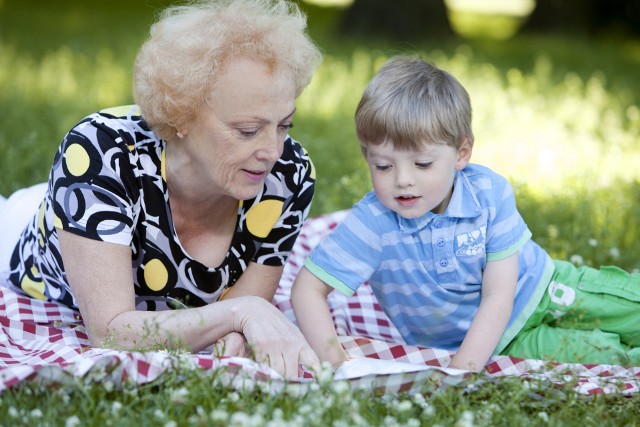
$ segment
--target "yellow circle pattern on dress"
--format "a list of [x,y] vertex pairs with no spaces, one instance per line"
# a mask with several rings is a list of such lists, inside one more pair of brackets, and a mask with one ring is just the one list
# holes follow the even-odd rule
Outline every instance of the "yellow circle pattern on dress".
[[[310,175],[309,175],[311,179],[316,180],[316,171],[315,166],[312,161],[311,158],[308,157],[310,168]],[[302,149],[305,155],[308,156],[308,152],[307,151],[303,146]]]
[[[31,280],[28,274],[24,274],[20,285],[21,289],[25,291],[29,295],[34,298],[41,300],[45,300],[46,298],[44,294],[45,285],[42,280]],[[36,267],[32,266],[31,271],[35,277],[39,277],[39,273]]]
[[256,237],[265,238],[273,228],[281,214],[282,214],[283,202],[279,200],[264,200],[253,206],[247,213],[246,220],[247,230]]
[[63,229],[63,225],[61,219],[54,213],[53,223],[54,227],[59,229]]
[[161,175],[162,179],[166,182],[166,152],[164,148],[161,153]]
[[89,169],[90,159],[88,154],[84,148],[78,144],[71,144],[65,151],[65,161],[68,169],[71,174],[78,177],[83,175]]
[[165,266],[159,259],[153,259],[147,263],[144,267],[144,278],[147,285],[151,290],[156,291],[162,290],[167,284],[168,280],[168,272]]
[[45,242],[43,237],[44,235],[45,237],[46,233],[44,222],[45,208],[45,202],[43,201],[40,206],[40,208],[38,218],[38,227],[39,245],[43,250],[45,246]]

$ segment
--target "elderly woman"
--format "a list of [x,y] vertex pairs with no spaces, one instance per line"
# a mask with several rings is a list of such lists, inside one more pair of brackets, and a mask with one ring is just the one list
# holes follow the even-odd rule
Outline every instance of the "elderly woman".
[[290,378],[297,376],[300,364],[317,369],[317,358],[295,326],[271,304],[286,259],[309,210],[314,190],[314,171],[306,151],[288,135],[296,109],[295,100],[309,81],[322,56],[306,34],[306,19],[295,5],[284,0],[211,0],[165,9],[136,58],[133,83],[136,105],[104,110],[84,118],[65,136],[55,156],[44,198],[34,216],[11,247],[10,267],[5,274],[11,287],[28,295],[79,308],[92,345],[125,348],[146,348],[157,345],[182,346],[196,352],[223,343],[227,355],[245,355],[249,348],[257,359]]

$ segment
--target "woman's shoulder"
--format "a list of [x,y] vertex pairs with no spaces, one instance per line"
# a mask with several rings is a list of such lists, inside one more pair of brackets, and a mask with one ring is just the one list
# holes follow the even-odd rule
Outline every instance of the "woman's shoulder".
[[107,108],[93,113],[87,116],[78,123],[69,134],[77,133],[81,134],[101,144],[109,144],[122,145],[126,146],[129,151],[144,145],[151,145],[156,146],[161,142],[144,120],[137,105],[126,105],[117,107]]
[[284,143],[283,152],[278,163],[282,165],[293,164],[304,164],[309,165],[311,164],[311,160],[308,153],[301,143],[297,141],[290,137],[287,137]]
[[291,184],[298,185],[305,181],[315,181],[315,173],[314,166],[309,155],[304,147],[294,139],[287,137],[284,143],[283,151],[279,159],[274,165],[270,174],[270,181],[274,179],[278,181],[285,181]]

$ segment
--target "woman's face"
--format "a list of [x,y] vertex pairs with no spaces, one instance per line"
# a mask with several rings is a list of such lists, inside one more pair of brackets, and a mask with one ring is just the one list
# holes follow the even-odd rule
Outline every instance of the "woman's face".
[[284,141],[292,124],[295,107],[295,87],[285,75],[273,73],[264,63],[241,57],[229,61],[226,68],[220,76],[208,105],[192,126],[188,127],[186,136],[177,145],[184,144],[190,159],[190,164],[199,180],[203,191],[233,197],[239,200],[254,198],[262,188],[265,178],[282,154]]

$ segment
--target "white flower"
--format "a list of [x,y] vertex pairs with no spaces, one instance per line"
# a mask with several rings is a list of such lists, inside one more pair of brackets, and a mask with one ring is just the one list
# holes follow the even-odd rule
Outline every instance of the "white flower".
[[474,416],[473,412],[467,410],[463,412],[461,418],[457,421],[456,426],[459,427],[473,427],[474,423]]
[[113,415],[117,415],[120,410],[123,406],[119,401],[114,401],[112,404],[111,408],[111,412]]
[[9,408],[8,413],[12,418],[15,418],[19,416],[19,411],[13,406]]
[[413,394],[413,399],[415,403],[422,406],[426,401],[426,400],[422,394],[418,393],[417,392],[414,396]]
[[584,264],[584,262],[583,257],[577,254],[575,254],[570,257],[570,262],[574,264],[575,265],[580,266]]
[[332,385],[333,392],[339,395],[346,394],[350,389],[350,387],[347,381],[334,381]]
[[236,426],[240,427],[245,426],[250,426],[251,424],[251,418],[248,414],[241,412],[235,412],[231,417],[229,424],[231,426]]
[[538,417],[541,419],[546,423],[548,423],[549,419],[549,417],[547,413],[543,411],[538,413]]
[[413,407],[411,401],[407,400],[403,400],[396,404],[396,408],[398,412],[402,413],[411,411]]
[[615,247],[610,248],[609,252],[610,256],[614,259],[618,259],[620,256],[620,251],[617,247],[613,246]]
[[422,415],[428,417],[432,417],[435,413],[435,409],[432,405],[426,404],[423,407],[422,405],[423,410],[422,411]]
[[65,422],[65,427],[76,427],[80,425],[81,423],[80,419],[76,416],[74,414],[74,416],[67,418]]
[[592,238],[588,240],[588,244],[593,247],[596,247],[598,245],[598,241],[596,239]]
[[224,410],[219,409],[215,409],[213,410],[212,410],[209,416],[213,422],[225,422],[228,418],[228,413]]
[[38,408],[35,408],[37,409],[32,410],[30,414],[31,417],[36,418],[41,418],[43,415],[42,411]]
[[181,387],[181,388],[173,390],[171,394],[171,401],[174,403],[178,404],[182,404],[186,403],[186,397],[187,397],[189,393],[186,387]]

